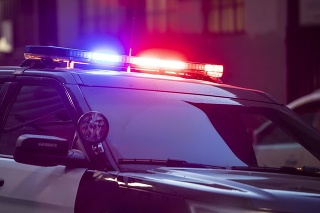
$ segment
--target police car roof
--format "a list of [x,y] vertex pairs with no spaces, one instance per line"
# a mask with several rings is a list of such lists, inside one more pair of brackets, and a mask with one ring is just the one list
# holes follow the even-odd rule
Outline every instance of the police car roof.
[[0,67],[0,78],[11,76],[11,77],[20,75],[27,76],[54,78],[63,83],[68,84],[74,84],[91,86],[136,89],[155,91],[162,91],[180,93],[202,95],[239,99],[256,101],[281,104],[267,94],[261,91],[238,87],[225,84],[221,84],[203,80],[189,79],[173,76],[157,75],[144,73],[128,72],[122,72],[111,70],[86,70],[65,68],[41,69],[29,68],[21,71],[22,67]]

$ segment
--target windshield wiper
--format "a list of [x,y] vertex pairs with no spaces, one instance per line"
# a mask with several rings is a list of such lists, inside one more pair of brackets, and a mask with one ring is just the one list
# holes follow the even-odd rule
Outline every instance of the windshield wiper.
[[226,169],[225,167],[219,166],[208,165],[204,164],[194,163],[190,163],[186,161],[182,160],[170,159],[165,160],[149,159],[119,159],[118,162],[118,164],[131,164],[150,165],[159,165],[169,167],[176,167],[195,168],[205,168],[222,169]]
[[234,166],[230,168],[233,170],[251,171],[262,172],[281,173],[289,174],[306,175],[316,176],[320,176],[320,174],[318,173],[320,170],[320,168],[317,167],[305,166],[301,168],[291,167],[285,166],[277,168],[278,167],[271,167],[247,166]]
[[307,166],[303,166],[301,169],[302,171],[316,173],[320,172],[320,167]]

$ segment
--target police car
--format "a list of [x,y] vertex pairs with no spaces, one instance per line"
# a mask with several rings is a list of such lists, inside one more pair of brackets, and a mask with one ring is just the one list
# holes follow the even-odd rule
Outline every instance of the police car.
[[[114,55],[67,48],[46,46],[25,46],[25,59],[19,67],[0,67],[0,212],[105,212],[109,213],[136,212],[196,213],[233,212],[320,212],[320,176],[319,172],[320,146],[320,136],[318,131],[305,123],[288,108],[263,92],[223,84],[220,79],[223,73],[223,65],[204,64],[148,57]],[[277,152],[265,151],[264,146],[272,144],[281,139],[260,130],[271,123],[274,131],[283,133],[286,139],[298,146],[311,156],[309,160],[293,165],[288,157]]]

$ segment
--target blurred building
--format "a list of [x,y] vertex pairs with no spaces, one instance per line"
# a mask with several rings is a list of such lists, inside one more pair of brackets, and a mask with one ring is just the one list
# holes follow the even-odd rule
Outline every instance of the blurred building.
[[266,91],[276,98],[283,102],[289,102],[320,87],[320,62],[319,58],[320,0],[289,0],[285,1],[271,0],[124,0],[15,0],[0,0],[0,65],[16,65],[22,61],[23,47],[28,44],[53,45],[94,50],[102,50],[108,46],[123,54],[128,54],[131,48],[133,55],[142,53],[147,50],[171,49],[169,53],[165,51],[166,56],[177,54],[191,61],[206,62],[224,64],[225,72],[223,79],[224,83]]
[[23,59],[23,54],[24,46],[30,44],[50,44],[52,45],[57,44],[57,20],[56,1],[48,0],[49,1],[31,0],[26,1],[22,0],[0,0],[0,65],[17,65],[21,63]]

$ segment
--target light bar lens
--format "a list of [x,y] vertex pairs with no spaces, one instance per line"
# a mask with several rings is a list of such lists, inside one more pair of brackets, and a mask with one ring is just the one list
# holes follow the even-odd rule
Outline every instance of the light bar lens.
[[141,57],[127,56],[123,56],[115,54],[106,54],[100,53],[81,50],[57,47],[51,46],[26,46],[24,55],[26,59],[33,59],[50,58],[57,61],[64,61],[69,63],[67,64],[82,63],[105,64],[115,66],[124,67],[128,67],[140,70],[156,71],[164,73],[173,74],[183,74],[187,73],[192,74],[196,73],[204,76],[208,76],[212,78],[218,78],[222,77],[223,71],[223,66],[221,65],[208,64],[192,63],[188,63],[183,61],[173,60],[168,60],[156,58]]
[[131,64],[135,65],[139,68],[143,69],[147,69],[166,70],[181,70],[186,69],[186,63],[181,61],[167,60],[160,59],[154,58],[139,57],[135,57],[130,60]]
[[207,73],[207,75],[209,75],[211,77],[218,78],[222,77],[223,71],[223,66],[221,65],[216,65],[206,64],[204,67],[204,71],[208,72]]
[[74,49],[64,48],[52,46],[26,46],[24,55],[26,59],[34,59],[39,58],[37,59],[46,58],[50,58],[54,60],[61,61],[67,61],[67,62],[71,61],[83,63],[87,63],[91,57],[91,52],[87,51]]
[[101,62],[102,63],[104,62],[109,63],[107,62],[112,63],[118,63],[122,62],[122,57],[119,55],[106,54],[96,53],[92,53],[91,57],[91,61],[93,62],[97,62],[97,63]]

